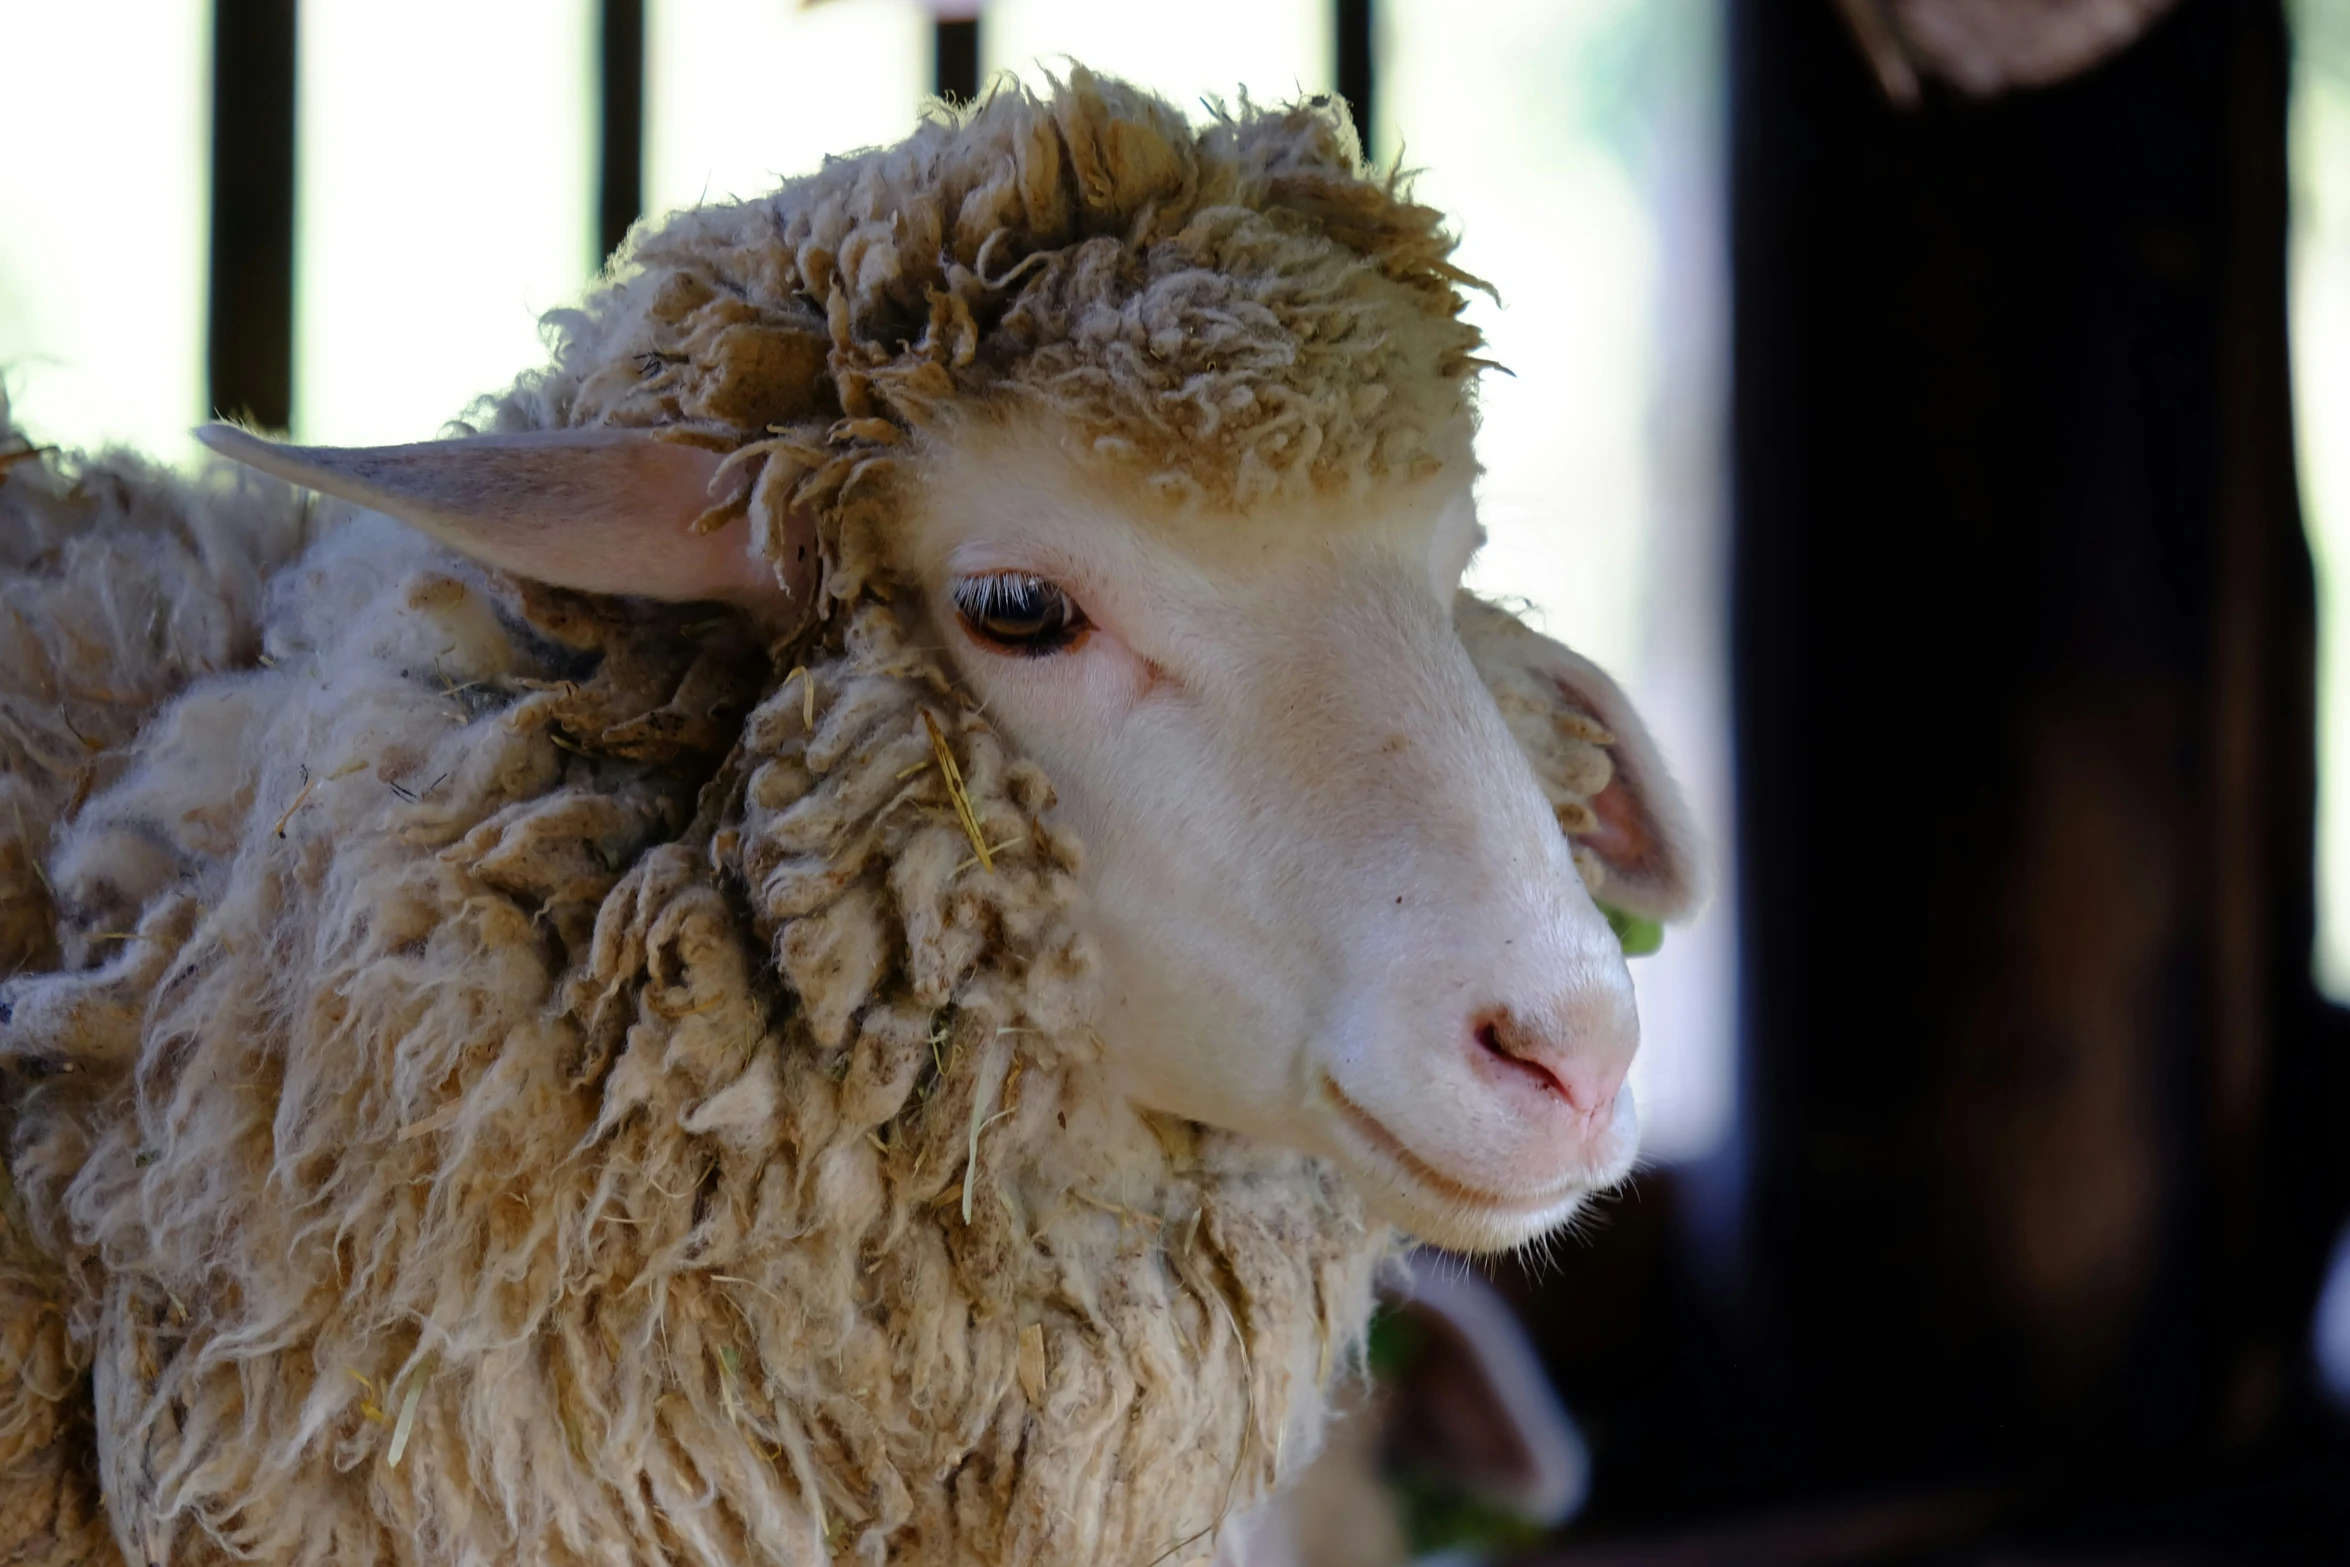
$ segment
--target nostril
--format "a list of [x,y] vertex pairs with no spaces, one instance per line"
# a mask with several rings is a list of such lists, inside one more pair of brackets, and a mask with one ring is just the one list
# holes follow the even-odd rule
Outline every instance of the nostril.
[[1578,1109],[1576,1097],[1559,1077],[1530,1053],[1519,1038],[1515,1019],[1505,1009],[1479,1017],[1472,1031],[1478,1045],[1497,1061],[1524,1073]]
[[1606,1029],[1579,1029],[1571,1018],[1561,1027],[1547,1029],[1525,1022],[1509,1007],[1501,1005],[1479,1014],[1472,1022],[1472,1036],[1492,1061],[1524,1073],[1533,1083],[1557,1095],[1572,1110],[1589,1121],[1611,1112],[1625,1078],[1632,1054],[1627,1041],[1619,1052]]

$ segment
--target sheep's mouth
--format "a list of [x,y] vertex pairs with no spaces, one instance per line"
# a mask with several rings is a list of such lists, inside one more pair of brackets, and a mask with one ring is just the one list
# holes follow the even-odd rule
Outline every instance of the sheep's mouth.
[[1499,1215],[1533,1216],[1556,1207],[1591,1190],[1591,1183],[1574,1177],[1529,1195],[1503,1196],[1466,1183],[1436,1167],[1342,1090],[1328,1070],[1319,1072],[1322,1094],[1350,1131],[1392,1167],[1401,1171],[1408,1179],[1453,1203]]

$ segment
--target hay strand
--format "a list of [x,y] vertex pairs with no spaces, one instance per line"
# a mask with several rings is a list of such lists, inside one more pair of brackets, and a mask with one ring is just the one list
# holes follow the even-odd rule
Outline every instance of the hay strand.
[[974,811],[958,765],[939,725],[928,709],[923,707],[921,715],[958,819],[974,849],[977,862],[982,869],[991,872],[994,868],[993,851],[986,841]]
[[1033,1322],[1022,1328],[1018,1339],[1017,1378],[1030,1404],[1041,1404],[1046,1387],[1048,1370],[1042,1324]]
[[803,694],[802,708],[804,725],[807,732],[813,734],[816,722],[814,677],[806,666],[802,665],[793,668],[785,677],[783,684],[787,686],[795,678],[801,681]]
[[310,796],[317,780],[306,771],[301,789],[273,826],[272,835],[277,838],[284,838],[286,825],[295,813]]
[[424,1385],[430,1371],[431,1361],[429,1356],[411,1371],[393,1430],[387,1457],[387,1468],[398,1469],[404,1455],[412,1433]]

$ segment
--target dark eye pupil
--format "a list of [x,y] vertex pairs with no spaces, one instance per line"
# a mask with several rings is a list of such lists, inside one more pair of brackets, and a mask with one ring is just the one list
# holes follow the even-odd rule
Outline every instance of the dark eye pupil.
[[1061,617],[1063,602],[1046,584],[1033,579],[999,579],[986,599],[982,618],[988,630],[1007,637],[1031,637],[1056,627]]
[[975,634],[988,641],[1026,652],[1050,651],[1069,642],[1085,623],[1066,593],[1054,583],[1033,576],[1008,574],[968,579],[955,589],[956,605]]

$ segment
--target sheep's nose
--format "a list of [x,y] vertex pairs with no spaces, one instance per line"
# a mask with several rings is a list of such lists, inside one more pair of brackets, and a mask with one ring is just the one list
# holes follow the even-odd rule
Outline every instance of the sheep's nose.
[[1627,986],[1601,985],[1534,1012],[1505,1005],[1489,1007],[1475,1016],[1470,1027],[1476,1045],[1492,1057],[1536,1078],[1595,1129],[1606,1125],[1637,1048],[1637,1017]]

